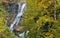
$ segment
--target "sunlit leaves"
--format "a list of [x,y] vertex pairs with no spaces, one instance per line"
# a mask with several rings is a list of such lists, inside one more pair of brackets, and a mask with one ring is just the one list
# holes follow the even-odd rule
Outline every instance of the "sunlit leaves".
[[12,34],[8,28],[4,28],[6,29],[0,33],[0,38],[17,38],[19,37],[15,36],[13,33]]
[[4,30],[5,27],[4,26],[6,22],[6,13],[7,13],[2,5],[1,7],[0,5],[0,32]]
[[2,21],[4,21],[1,17],[0,20],[0,32],[4,30],[4,22]]
[[53,19],[47,16],[42,16],[42,18],[41,16],[37,22],[37,25],[40,26],[41,26],[42,22],[43,23],[49,22],[54,20]]
[[54,38],[54,35],[50,33],[46,33],[44,37],[45,38]]
[[[59,38],[60,33],[59,32],[60,32],[60,23],[59,22],[60,22],[59,18],[60,19],[60,11],[57,11],[57,10],[60,10],[60,3],[59,3],[59,0],[56,0],[56,2],[55,2],[55,0],[26,0],[27,2],[26,3],[27,3],[27,8],[24,14],[23,14],[23,17],[22,20],[20,21],[21,25],[27,26],[27,28],[30,28],[29,30],[30,31],[29,34],[26,36],[26,38]],[[57,14],[57,19],[56,20],[54,20],[54,14],[55,12],[54,11],[56,11],[56,14]],[[56,4],[55,3],[56,3]],[[59,30],[59,31],[58,31]]]
[[[32,0],[26,0],[27,4],[28,8],[27,6],[28,9],[33,8],[31,9],[35,8],[35,0],[30,1]],[[29,4],[29,2],[30,2],[30,3]],[[33,2],[33,3],[32,4],[32,2]]]
[[53,0],[42,0],[40,1],[38,0],[37,3],[38,8],[48,8],[53,2]]

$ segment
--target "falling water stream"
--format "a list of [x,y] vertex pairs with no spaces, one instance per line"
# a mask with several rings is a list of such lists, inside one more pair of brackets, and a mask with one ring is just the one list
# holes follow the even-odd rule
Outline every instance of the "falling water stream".
[[[24,2],[21,7],[21,11],[20,8],[20,4],[19,7],[18,13],[15,19],[11,25],[10,26],[11,33],[13,31],[13,27],[14,25],[18,25],[18,24],[20,20],[22,15],[23,15],[23,11],[26,5]],[[20,10],[20,11],[19,12],[19,10]]]
[[[10,31],[13,32],[13,29],[15,28],[13,28],[15,24],[17,26],[20,20],[22,15],[23,15],[25,7],[26,7],[26,3],[23,2],[22,4],[19,4],[18,11],[18,13],[15,19],[11,25],[10,26]],[[19,33],[20,38],[24,38],[24,34],[26,32],[24,32],[20,34]]]

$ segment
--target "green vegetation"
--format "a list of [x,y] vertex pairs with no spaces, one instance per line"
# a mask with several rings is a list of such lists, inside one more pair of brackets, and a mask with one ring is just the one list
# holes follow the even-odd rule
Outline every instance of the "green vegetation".
[[[28,29],[29,31],[29,32],[26,36],[25,34],[25,38],[60,38],[60,22],[59,24],[60,20],[60,0],[26,0],[27,9],[25,11],[22,17],[24,18],[21,18],[20,24],[27,27],[27,28],[24,29],[24,30]],[[7,19],[8,11],[12,9],[10,6],[9,7],[7,3],[9,2],[6,3],[7,7],[7,11],[5,6],[3,6],[2,1],[3,0],[0,0],[0,38],[17,38],[19,37],[15,36],[15,34],[10,32],[9,27],[6,25],[8,24]],[[17,0],[14,0],[8,3],[12,4],[16,2],[16,1]],[[22,1],[18,0],[17,3]],[[13,16],[12,12],[11,13]]]
[[1,32],[0,33],[0,38],[18,38],[18,37],[14,35],[14,34],[10,32],[9,28],[7,28]]
[[11,33],[9,29],[5,24],[7,24],[7,19],[6,18],[8,14],[8,13],[5,8],[2,4],[2,1],[0,0],[0,38],[19,38],[16,36],[12,33]]
[[26,10],[20,23],[25,26],[27,26],[27,30],[28,28],[30,32],[26,35],[25,34],[25,38],[60,38],[60,22],[59,24],[60,20],[60,0],[26,0],[27,6],[27,10]]

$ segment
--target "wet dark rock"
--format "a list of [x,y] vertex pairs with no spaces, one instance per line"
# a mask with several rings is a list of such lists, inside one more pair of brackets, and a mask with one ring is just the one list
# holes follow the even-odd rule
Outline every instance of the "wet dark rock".
[[27,27],[20,25],[16,25],[18,26],[14,26],[14,30],[19,31],[17,32],[21,32],[25,31],[25,28]]
[[5,8],[8,12],[9,13],[17,13],[18,11],[18,4],[13,3],[9,3],[7,4],[3,2],[2,2],[5,7]]
[[10,14],[9,16],[9,13],[7,18],[9,19],[7,19],[8,23],[7,25],[10,27],[10,25],[14,20],[16,16],[16,14]]
[[19,34],[24,32],[25,30],[26,32],[26,27],[21,25],[17,25],[19,26],[14,26],[14,30],[13,31],[15,35],[19,36]]
[[[18,4],[14,3],[11,3],[10,0],[9,1],[5,0],[6,1],[3,0],[2,3],[2,4],[5,8],[7,12],[8,12],[7,17],[8,24],[6,25],[10,26],[11,22],[12,23],[16,16],[18,12]],[[8,3],[7,4],[7,2],[8,2]]]

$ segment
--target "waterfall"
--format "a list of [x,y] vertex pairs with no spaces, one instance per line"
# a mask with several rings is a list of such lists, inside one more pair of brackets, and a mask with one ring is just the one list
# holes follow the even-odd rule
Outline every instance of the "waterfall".
[[[26,5],[27,4],[23,3],[20,5],[19,3],[18,12],[18,13],[15,19],[11,25],[10,26],[10,31],[13,32],[13,29],[14,25],[18,25],[18,24],[20,20],[22,15],[23,15],[23,11]],[[21,36],[19,37],[24,38],[24,32],[18,35]]]
[[18,13],[15,19],[11,25],[10,24],[10,29],[12,33],[14,25],[18,25],[18,24],[20,20],[22,15],[23,15],[23,11],[26,5],[24,2],[21,6],[19,3]]
[[[13,32],[14,28],[13,28],[15,24],[17,26],[20,20],[22,15],[23,15],[24,11],[24,10],[26,7],[26,3],[24,2],[21,3],[23,4],[19,4],[18,11],[18,13],[15,19],[11,25],[10,26],[10,31]],[[19,33],[20,38],[24,38],[24,36],[25,32],[24,32],[20,34]],[[30,31],[26,31],[26,35],[28,32]]]

